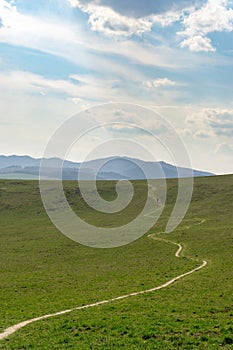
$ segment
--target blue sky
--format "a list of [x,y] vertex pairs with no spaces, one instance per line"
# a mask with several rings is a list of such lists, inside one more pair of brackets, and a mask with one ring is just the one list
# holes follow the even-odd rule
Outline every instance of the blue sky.
[[[127,102],[147,107],[164,115],[184,141],[191,158],[193,167],[220,173],[232,173],[233,141],[233,101],[232,97],[233,57],[233,2],[225,0],[199,0],[195,1],[183,0],[157,2],[153,0],[144,1],[138,0],[121,1],[101,0],[18,0],[12,1],[0,0],[0,83],[1,95],[0,106],[1,154],[29,154],[36,157],[40,157],[53,131],[70,116],[86,108],[109,102]],[[73,160],[82,160],[85,143],[70,154]],[[142,117],[141,126],[150,127]],[[89,138],[87,142],[91,145],[93,138]],[[166,156],[160,156],[166,160]]]

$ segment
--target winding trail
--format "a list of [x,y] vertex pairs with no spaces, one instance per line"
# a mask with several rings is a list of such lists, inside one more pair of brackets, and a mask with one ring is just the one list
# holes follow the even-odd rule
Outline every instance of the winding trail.
[[[65,314],[70,313],[74,311],[90,308],[120,300],[135,296],[144,294],[156,291],[165,288],[184,277],[202,269],[207,265],[207,261],[203,260],[201,265],[187,272],[175,277],[168,281],[156,287],[149,289],[137,292],[135,292],[120,296],[111,299],[100,301],[95,303],[77,307],[46,315],[28,320],[19,323],[7,328],[4,332],[0,333],[0,341],[5,339],[19,330],[28,325],[38,321],[54,317]],[[171,241],[156,237],[156,234],[152,234],[147,237],[157,240],[162,241],[176,245],[178,249],[175,254],[176,258],[180,258],[180,254],[183,248],[181,244],[177,243]],[[191,258],[189,259],[196,260]]]

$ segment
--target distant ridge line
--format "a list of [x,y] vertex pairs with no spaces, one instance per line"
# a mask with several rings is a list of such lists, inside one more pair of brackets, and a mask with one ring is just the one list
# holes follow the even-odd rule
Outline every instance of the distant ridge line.
[[117,156],[87,161],[82,163],[69,161],[54,157],[48,159],[42,158],[34,158],[28,155],[22,156],[13,155],[9,156],[0,155],[0,178],[11,178],[20,179],[33,177],[31,179],[39,178],[41,161],[43,160],[43,176],[41,177],[52,179],[57,178],[55,175],[57,169],[63,165],[62,179],[65,180],[92,180],[96,179],[99,180],[135,180],[167,178],[178,178],[206,176],[213,176],[213,173],[172,165],[163,161],[154,162],[142,160],[135,158],[131,158],[123,156]]

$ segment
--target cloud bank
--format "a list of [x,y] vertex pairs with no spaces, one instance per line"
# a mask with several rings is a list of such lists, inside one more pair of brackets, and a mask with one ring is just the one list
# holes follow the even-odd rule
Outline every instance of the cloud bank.
[[93,31],[101,32],[107,35],[123,36],[140,35],[143,33],[151,31],[152,27],[156,24],[162,26],[166,26],[178,21],[181,17],[184,10],[191,6],[193,2],[186,0],[159,2],[152,0],[148,0],[146,3],[140,0],[132,0],[126,1],[122,0],[118,1],[110,0],[94,0],[90,1],[82,0],[68,0],[71,6],[79,8],[80,10],[89,15],[89,23]]
[[187,118],[187,124],[195,126],[200,130],[196,134],[197,137],[203,138],[207,138],[213,136],[220,136],[226,138],[233,138],[233,109],[205,108],[199,112],[192,115]]
[[183,48],[187,47],[191,51],[200,52],[198,51],[213,52],[216,50],[213,46],[211,40],[208,35],[215,32],[229,32],[233,30],[233,10],[230,6],[232,5],[232,1],[226,0],[203,0],[193,1],[183,0],[175,1],[169,0],[161,2],[150,0],[144,2],[140,0],[117,0],[68,0],[72,7],[76,7],[89,16],[89,24],[92,30],[107,35],[128,37],[134,35],[140,35],[151,31],[156,26],[165,27],[178,22],[184,29],[176,33],[181,40],[180,47]]
[[212,46],[211,41],[207,36],[208,34],[216,32],[231,32],[233,29],[233,9],[228,7],[231,2],[225,0],[208,0],[207,3],[198,10],[191,12],[188,16],[184,18],[183,23],[184,27],[185,27],[184,31],[178,33],[178,35],[186,37],[186,39],[181,43],[181,47],[187,46],[192,51],[215,51],[215,48]]

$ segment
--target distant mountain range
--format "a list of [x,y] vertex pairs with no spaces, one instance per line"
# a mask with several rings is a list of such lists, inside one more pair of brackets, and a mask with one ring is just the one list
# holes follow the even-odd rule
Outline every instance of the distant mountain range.
[[[124,157],[111,157],[104,159],[99,159],[88,161],[84,163],[78,163],[65,160],[63,165],[62,178],[65,180],[77,180],[78,178],[82,180],[92,180],[97,173],[97,180],[136,180],[148,178],[148,179],[169,178],[177,178],[179,173],[179,177],[190,177],[190,169],[181,167],[177,168],[170,164],[163,162],[152,162]],[[17,155],[8,156],[0,155],[0,178],[4,179],[38,179],[39,175],[41,159],[36,159],[29,156],[15,156]],[[61,159],[57,158],[51,158],[46,161],[46,166],[43,171],[43,177],[46,178],[52,179],[56,178],[56,171],[58,164],[61,164]],[[212,176],[213,174],[205,171],[193,170],[193,177],[208,176]]]

